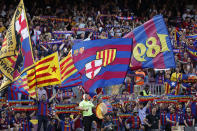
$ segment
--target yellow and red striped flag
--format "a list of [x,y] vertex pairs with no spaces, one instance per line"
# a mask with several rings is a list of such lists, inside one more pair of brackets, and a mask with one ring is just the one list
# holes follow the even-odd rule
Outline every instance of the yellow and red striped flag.
[[104,50],[97,52],[96,59],[99,60],[97,59],[102,59],[103,63],[103,66],[106,66],[113,62],[115,59],[116,53],[116,49],[108,49]]
[[71,54],[71,51],[67,56],[60,61],[60,66],[61,76],[61,80],[62,82],[72,75],[77,72],[77,69],[75,68]]
[[56,52],[42,59],[35,64],[35,68],[31,69],[32,70],[27,71],[27,77],[28,81],[29,91],[30,92],[34,93],[35,91],[36,86],[38,87],[42,87],[52,85],[61,84],[60,74],[60,70],[58,58],[58,53]]

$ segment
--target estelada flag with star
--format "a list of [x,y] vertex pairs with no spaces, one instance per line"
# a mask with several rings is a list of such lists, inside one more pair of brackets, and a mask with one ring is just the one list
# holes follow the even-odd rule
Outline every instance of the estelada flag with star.
[[60,72],[60,68],[58,58],[58,53],[56,52],[44,58],[37,62],[36,61],[35,67],[28,71],[27,72],[27,77],[29,89],[29,91],[34,91],[36,87],[42,87],[52,85],[61,84]]
[[82,83],[85,90],[87,92],[91,95],[97,94],[96,93],[96,89],[110,86],[114,85],[118,85],[123,83],[128,69],[130,60],[132,43],[132,39],[129,39],[121,38],[119,39],[103,39],[99,40],[83,41],[79,43],[74,44],[72,47],[72,53],[74,64],[77,69],[82,76]]

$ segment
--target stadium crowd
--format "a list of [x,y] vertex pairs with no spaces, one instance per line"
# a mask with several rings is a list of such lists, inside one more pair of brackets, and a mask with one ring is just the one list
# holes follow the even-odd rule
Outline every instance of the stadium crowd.
[[[26,9],[33,50],[33,54],[36,61],[57,51],[60,59],[66,56],[71,49],[73,44],[79,41],[120,38],[153,17],[158,14],[162,14],[165,20],[173,46],[176,65],[175,69],[160,70],[150,69],[141,69],[129,72],[123,85],[117,87],[117,93],[114,88],[106,89],[107,94],[103,94],[105,89],[97,89],[97,95],[91,98],[87,95],[81,87],[73,87],[72,89],[64,90],[57,89],[59,85],[39,88],[37,98],[33,100],[33,105],[37,105],[38,111],[17,111],[13,110],[14,107],[6,103],[7,97],[7,90],[1,93],[0,106],[0,130],[6,130],[10,129],[19,130],[36,130],[35,126],[29,120],[37,118],[38,122],[37,130],[53,131],[57,130],[68,131],[72,130],[77,131],[95,131],[99,130],[106,131],[114,130],[123,131],[128,131],[148,130],[146,131],[172,130],[172,126],[184,126],[191,130],[196,124],[197,113],[196,98],[197,82],[185,83],[180,80],[186,75],[197,76],[197,62],[191,58],[187,52],[187,45],[197,48],[197,43],[196,39],[189,39],[185,36],[197,34],[197,2],[184,0],[180,1],[176,0],[102,0],[95,1],[87,0],[77,0],[73,1],[65,0],[45,0],[41,1],[37,0],[32,1],[24,0]],[[0,4],[0,47],[16,7],[18,0],[13,1],[9,0],[8,1],[2,0]],[[108,111],[101,120],[95,113],[100,102],[107,104]],[[186,101],[168,101],[168,95],[175,95],[180,96],[187,95],[192,97]],[[57,105],[71,105],[72,104],[78,105],[68,109],[63,107],[68,111],[60,113],[56,112]],[[160,103],[153,99],[140,100],[151,97],[159,96],[167,102]],[[179,84],[167,86],[169,81],[177,82]],[[33,99],[23,95],[19,99]],[[177,31],[180,35],[177,41]]]

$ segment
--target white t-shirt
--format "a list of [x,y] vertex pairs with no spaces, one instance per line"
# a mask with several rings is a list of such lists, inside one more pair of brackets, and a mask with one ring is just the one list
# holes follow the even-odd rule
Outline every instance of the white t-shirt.
[[148,108],[144,107],[143,109],[138,109],[138,113],[141,121],[141,124],[144,124],[143,120],[146,118],[146,109]]

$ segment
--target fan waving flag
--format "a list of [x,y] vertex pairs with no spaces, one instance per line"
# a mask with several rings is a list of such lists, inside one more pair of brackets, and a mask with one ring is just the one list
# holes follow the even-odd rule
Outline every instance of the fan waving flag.
[[76,86],[81,85],[82,81],[81,82],[81,77],[78,71],[74,65],[74,64],[71,52],[68,55],[60,61],[60,67],[61,75],[61,79],[62,85],[61,83],[61,88],[72,87]]
[[52,85],[61,84],[60,73],[60,69],[58,59],[58,53],[56,52],[44,58],[37,62],[36,61],[35,67],[28,71],[27,72],[27,77],[29,89],[29,91],[33,92],[34,91],[36,87],[42,87]]
[[[33,55],[32,54],[32,50],[29,32],[28,24],[27,22],[25,10],[23,0],[21,0],[15,12],[7,31],[0,52],[0,70],[9,81],[10,82],[4,83],[3,83],[0,90],[12,82],[15,79],[28,69],[33,65],[34,61]],[[3,87],[2,86],[3,84],[5,86]]]
[[193,45],[193,47],[186,45],[187,53],[189,54],[190,58],[194,60],[195,61],[197,61],[197,47],[196,49]]
[[131,69],[146,68],[166,69],[167,68],[175,68],[175,64],[174,57],[172,49],[172,45],[169,37],[167,29],[162,16],[160,15],[153,17],[153,18],[142,25],[136,28],[131,32],[124,36],[124,38],[133,38],[133,53],[131,59]]
[[115,85],[122,84],[126,75],[126,73],[128,69],[131,55],[131,51],[132,39],[126,39],[120,38],[122,39],[108,39],[98,40],[84,41],[73,45],[72,50],[73,57],[74,63],[75,66],[82,76],[82,83],[84,88],[86,92],[90,93],[91,95],[95,94],[96,89],[98,88],[110,86]]

